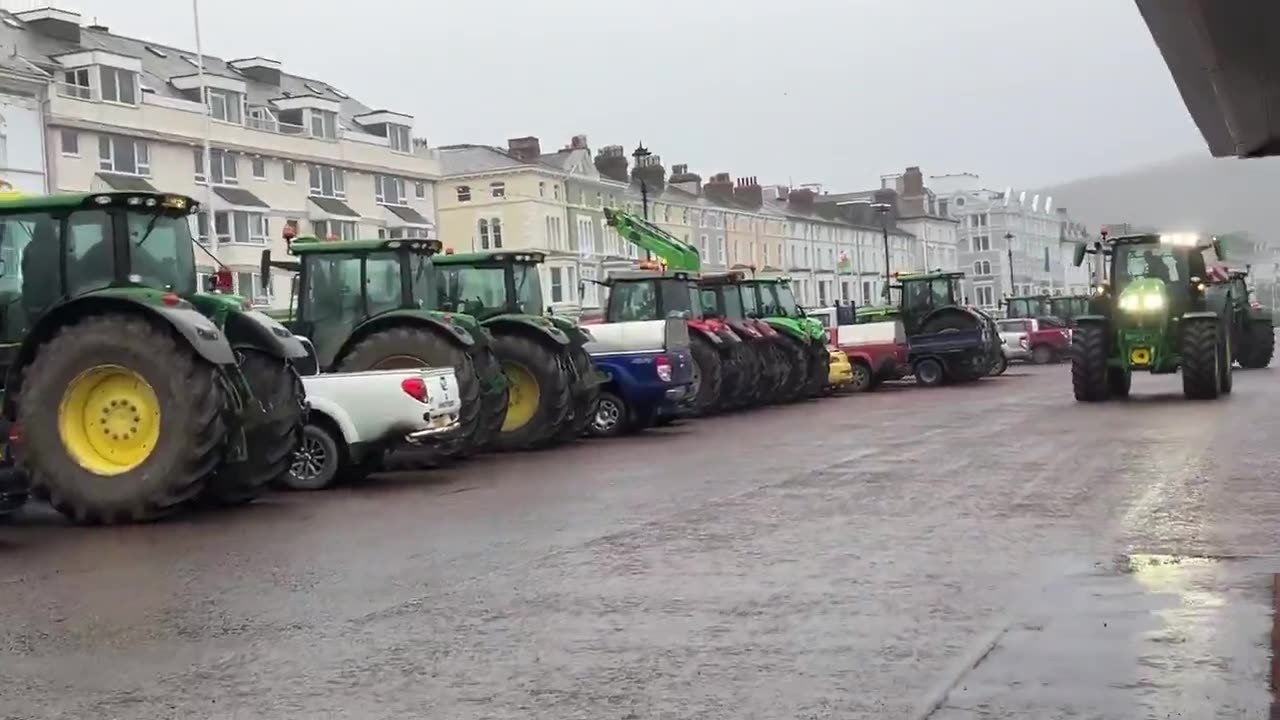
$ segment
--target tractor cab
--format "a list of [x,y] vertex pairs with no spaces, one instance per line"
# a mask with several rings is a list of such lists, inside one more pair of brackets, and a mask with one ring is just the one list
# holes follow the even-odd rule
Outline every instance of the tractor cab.
[[891,285],[891,290],[895,292],[897,316],[901,319],[908,334],[912,335],[920,332],[925,319],[941,309],[961,306],[963,296],[961,284],[965,276],[963,272],[934,272],[932,273],[897,273],[893,276],[897,284]]
[[739,270],[726,273],[704,276],[697,281],[702,314],[707,319],[719,319],[726,323],[739,335],[748,339],[761,339],[773,337],[776,333],[765,323],[760,322],[755,290],[743,288],[745,274]]
[[296,272],[290,299],[290,321],[285,324],[294,333],[311,339],[321,368],[330,366],[354,330],[373,318],[400,310],[419,311],[430,308],[438,296],[432,258],[442,247],[437,239],[322,240],[311,237],[300,237],[289,241],[289,254],[300,259],[296,261],[272,261],[269,249],[263,251],[260,271],[265,285],[269,282],[271,268]]
[[191,299],[199,292],[189,217],[200,207],[185,196],[153,193],[103,193],[28,197],[14,192],[0,195],[0,335],[6,343],[19,342],[43,314],[63,302],[104,288],[133,288],[154,290],[157,304],[162,296]]
[[435,308],[446,312],[463,313],[484,321],[503,314],[543,315],[546,311],[537,267],[545,261],[545,254],[536,252],[495,252],[436,255],[433,259],[436,279]]
[[1109,284],[1104,288],[1105,296],[1115,303],[1126,321],[1145,321],[1179,316],[1184,313],[1205,309],[1206,295],[1211,279],[1203,251],[1212,247],[1217,248],[1216,242],[1202,245],[1197,236],[1180,234],[1145,234],[1113,237],[1108,242],[1103,255],[1110,258]]
[[642,261],[636,270],[614,271],[603,284],[610,289],[604,318],[606,322],[626,322],[659,320],[678,315],[693,321],[703,320],[703,316],[696,283],[697,274],[683,271],[668,271],[659,263]]
[[1089,313],[1092,297],[1087,295],[1077,295],[1073,296],[1056,296],[1049,299],[1050,313],[1053,317],[1061,319],[1069,325],[1073,326],[1075,318]]
[[1001,302],[1005,307],[1005,316],[1009,319],[1038,319],[1052,316],[1051,300],[1048,294],[1040,295],[1007,297]]

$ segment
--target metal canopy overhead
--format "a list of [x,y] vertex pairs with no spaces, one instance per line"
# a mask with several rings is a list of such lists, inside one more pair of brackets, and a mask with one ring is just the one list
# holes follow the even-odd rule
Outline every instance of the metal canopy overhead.
[[1280,154],[1280,2],[1269,0],[1135,0],[1138,7],[1168,67],[1188,109],[1214,156],[1263,157]]

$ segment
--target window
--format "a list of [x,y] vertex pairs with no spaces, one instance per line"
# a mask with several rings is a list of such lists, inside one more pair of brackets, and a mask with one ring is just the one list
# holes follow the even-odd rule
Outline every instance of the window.
[[256,306],[265,306],[271,303],[271,293],[270,288],[263,288],[261,274],[253,272],[235,272],[235,294],[248,299]]
[[598,207],[602,206],[603,201],[603,197],[602,192],[597,191],[595,195],[595,201],[594,206]]
[[313,233],[317,238],[328,238],[340,240],[357,240],[358,232],[357,222],[351,221],[318,220],[312,221]]
[[99,168],[104,171],[143,176],[150,176],[149,149],[146,143],[142,141],[105,135],[99,135]]
[[394,151],[404,153],[408,153],[412,151],[412,143],[410,135],[410,128],[402,125],[388,125],[388,135],[390,148]]
[[[265,214],[239,211],[218,211],[213,213],[216,239],[219,244],[232,244],[265,245],[270,234],[268,218]],[[198,236],[203,244],[208,242],[208,217],[206,213],[200,213],[197,217]]]
[[554,267],[550,269],[550,283],[551,303],[559,303],[564,302],[564,286],[562,268]]
[[973,252],[983,252],[991,250],[990,241],[990,237],[987,235],[978,235],[971,238],[971,248]]
[[699,256],[703,258],[709,258],[709,236],[703,233],[699,238]]
[[207,91],[208,104],[212,118],[219,121],[236,124],[243,124],[242,103],[242,97],[240,93],[210,87]]
[[599,302],[598,287],[595,282],[597,278],[596,268],[585,265],[581,269],[581,277],[583,281],[583,289],[581,303],[585,306],[598,306]]
[[207,181],[207,177],[205,172],[204,159],[204,152],[203,148],[194,148],[193,153],[194,177],[196,183],[203,183]]
[[991,265],[990,261],[983,260],[974,262],[974,275],[991,275]]
[[479,247],[483,250],[498,249],[502,248],[502,223],[501,219],[496,217],[487,219],[483,218],[478,221]]
[[457,195],[457,200],[460,202],[467,202],[471,200],[471,192],[469,186],[462,185],[458,187],[456,191]]
[[426,183],[420,181],[415,183],[415,199],[425,199],[426,195]]
[[290,160],[282,160],[282,173],[284,182],[292,183],[296,182],[296,167],[294,161]]
[[545,182],[539,182],[538,187],[539,197],[546,197],[546,186]]
[[210,153],[212,172],[212,180],[214,184],[220,184],[233,185],[238,184],[238,167],[236,154],[219,149],[211,149]]
[[61,154],[68,156],[79,157],[79,136],[77,131],[71,130],[62,130],[60,134],[61,142]]
[[490,184],[490,190],[492,198],[506,198],[505,187],[505,183],[501,182],[494,182]]
[[986,228],[989,223],[989,215],[985,213],[970,216],[972,228]]
[[718,264],[726,264],[726,240],[724,236],[719,236],[717,240],[716,253],[716,260]]
[[381,204],[388,205],[407,205],[404,179],[390,176],[374,175],[376,201]]
[[553,197],[556,201],[561,199],[561,188],[559,182],[553,184]]
[[131,105],[137,105],[137,81],[136,74],[127,70],[112,67],[100,66],[99,71],[102,88],[102,101]]
[[490,249],[489,223],[488,219],[483,218],[478,221],[478,227],[479,245],[480,249],[485,250]]
[[266,179],[266,170],[265,159],[260,156],[254,156],[251,161],[252,174],[255,179],[264,180]]
[[345,198],[345,173],[342,169],[314,164],[309,167],[310,195],[321,197]]
[[87,100],[92,99],[92,93],[89,68],[79,68],[64,72],[63,83],[59,92],[64,96]]
[[502,221],[498,218],[493,218],[491,221],[490,226],[494,250],[503,248],[502,239]]
[[310,127],[312,137],[335,140],[337,139],[337,122],[336,113],[332,112],[312,109],[310,112]]
[[974,289],[975,291],[977,305],[981,307],[995,307],[993,286],[989,285],[975,285]]

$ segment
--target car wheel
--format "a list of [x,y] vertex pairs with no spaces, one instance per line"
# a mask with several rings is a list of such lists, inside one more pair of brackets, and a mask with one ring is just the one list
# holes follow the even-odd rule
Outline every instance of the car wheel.
[[921,385],[927,387],[935,387],[941,385],[945,377],[944,368],[939,360],[932,358],[925,358],[915,364],[915,374],[917,382]]
[[292,490],[311,491],[326,489],[333,484],[341,464],[341,451],[338,442],[327,429],[317,425],[309,424],[304,427],[303,436],[295,453],[291,466],[282,481],[285,487]]
[[594,416],[589,424],[588,431],[593,437],[615,437],[622,434],[627,429],[628,423],[629,410],[624,401],[616,394],[609,392],[602,392],[599,397]]

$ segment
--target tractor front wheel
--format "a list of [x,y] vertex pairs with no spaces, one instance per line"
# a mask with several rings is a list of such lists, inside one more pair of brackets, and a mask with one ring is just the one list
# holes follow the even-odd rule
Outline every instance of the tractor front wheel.
[[226,398],[215,367],[199,358],[171,333],[133,315],[104,315],[87,318],[63,328],[38,351],[20,394],[18,417],[24,433],[24,461],[36,495],[47,498],[55,509],[78,523],[96,524],[151,521],[174,512],[197,496],[223,457],[227,436],[223,415]]
[[236,505],[248,502],[265,492],[272,483],[286,479],[300,438],[303,425],[303,398],[305,394],[300,378],[289,363],[254,347],[237,349],[240,369],[253,395],[248,401],[244,416],[247,457],[244,461],[221,466],[205,488],[205,499],[219,505]]
[[934,358],[925,358],[915,363],[914,372],[917,383],[925,387],[936,387],[941,385],[947,377],[942,362]]
[[1101,325],[1081,325],[1075,332],[1071,348],[1072,382],[1075,399],[1081,402],[1098,402],[1107,400],[1110,394],[1110,386],[1108,380],[1108,337],[1106,327]]
[[1275,335],[1273,323],[1269,321],[1254,321],[1249,324],[1246,330],[1247,338],[1237,359],[1242,368],[1257,369],[1268,367],[1273,358],[1275,347]]
[[699,380],[697,384],[694,411],[697,416],[708,415],[716,411],[723,387],[724,377],[724,369],[721,357],[710,341],[700,334],[691,334],[690,340],[694,363],[697,365]]
[[[338,362],[338,371],[343,372],[430,367],[453,368],[458,382],[461,406],[457,439],[446,443],[437,452],[448,456],[469,454],[476,451],[483,438],[479,437],[481,412],[480,393],[481,382],[473,358],[460,347],[424,328],[406,326],[392,328],[371,334],[362,340]],[[387,463],[397,469],[416,469],[434,466],[437,453],[413,449],[405,449],[391,453]]]
[[1184,396],[1188,399],[1209,400],[1218,398],[1222,392],[1221,371],[1220,366],[1223,360],[1218,325],[1216,321],[1193,319],[1183,322],[1181,344],[1181,367]]
[[1122,368],[1112,367],[1107,368],[1107,383],[1110,396],[1118,398],[1125,398],[1129,397],[1131,388],[1132,376],[1131,372]]
[[494,349],[502,365],[509,389],[509,400],[503,425],[495,446],[504,451],[532,450],[544,447],[554,441],[568,420],[571,406],[569,378],[558,353],[532,339],[518,335],[497,335],[494,340]]

